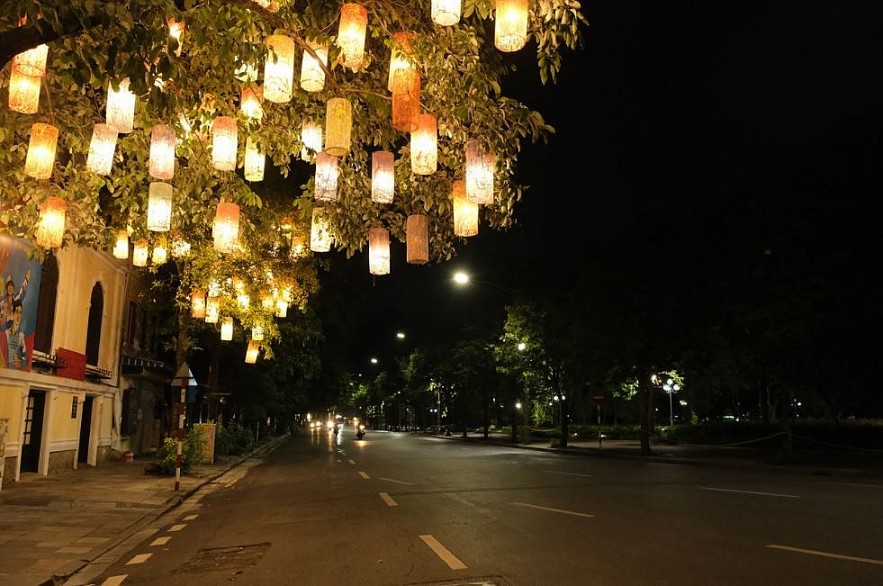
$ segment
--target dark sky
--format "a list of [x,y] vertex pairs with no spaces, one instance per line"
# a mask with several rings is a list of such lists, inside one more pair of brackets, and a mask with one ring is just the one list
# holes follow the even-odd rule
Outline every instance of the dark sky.
[[[558,131],[548,144],[526,148],[520,160],[519,180],[532,186],[517,212],[518,226],[503,234],[482,227],[454,260],[439,265],[415,266],[404,263],[404,244],[394,242],[391,276],[370,277],[364,252],[346,261],[328,283],[359,308],[345,310],[346,334],[337,342],[359,369],[373,355],[388,355],[396,348],[395,331],[407,331],[407,348],[474,316],[470,311],[509,299],[503,289],[516,290],[523,281],[576,272],[587,254],[602,254],[620,243],[637,225],[658,224],[661,234],[692,230],[677,236],[703,247],[702,222],[757,207],[788,213],[790,200],[774,201],[783,192],[793,197],[797,185],[811,185],[818,173],[847,217],[864,216],[862,229],[875,228],[880,187],[883,98],[877,78],[883,74],[883,13],[873,2],[616,2],[583,3],[590,22],[584,49],[566,53],[557,85],[542,87],[535,69],[526,66],[506,85],[507,91],[541,112]],[[451,274],[462,267],[487,284],[457,291],[450,283]],[[880,231],[869,240],[874,246]]]

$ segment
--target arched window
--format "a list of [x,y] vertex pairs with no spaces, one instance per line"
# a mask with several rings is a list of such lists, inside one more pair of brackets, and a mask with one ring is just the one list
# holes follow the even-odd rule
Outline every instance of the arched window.
[[88,319],[86,347],[86,365],[98,366],[103,310],[103,289],[100,283],[96,283],[92,289]]
[[42,264],[41,271],[37,317],[35,328],[34,349],[47,354],[53,354],[52,341],[56,308],[56,300],[59,275],[57,260],[54,253],[48,253]]

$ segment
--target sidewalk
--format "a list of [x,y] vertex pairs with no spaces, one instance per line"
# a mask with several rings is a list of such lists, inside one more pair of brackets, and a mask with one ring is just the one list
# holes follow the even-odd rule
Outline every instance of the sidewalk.
[[[289,435],[273,437],[247,456],[220,460],[210,465],[199,465],[181,477],[178,491],[174,491],[175,477],[146,475],[143,461],[106,463],[96,468],[85,468],[49,476],[28,475],[21,482],[4,486],[0,492],[0,586],[36,586],[62,584],[83,568],[187,498],[203,486],[249,458],[263,455],[288,440]],[[651,456],[641,456],[638,440],[604,440],[601,448],[596,441],[571,441],[566,448],[552,448],[549,440],[535,439],[531,444],[512,444],[508,436],[494,435],[486,439],[480,434],[470,433],[465,441],[458,433],[446,439],[463,441],[486,442],[532,450],[555,451],[586,457],[631,458],[646,461],[736,468],[760,468],[794,473],[883,479],[883,451],[849,452],[796,452],[789,463],[782,462],[776,451],[740,447],[712,446],[653,445]]]

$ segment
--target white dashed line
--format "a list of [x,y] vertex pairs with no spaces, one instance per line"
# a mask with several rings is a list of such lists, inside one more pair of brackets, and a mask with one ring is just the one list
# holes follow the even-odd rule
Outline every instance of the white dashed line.
[[707,487],[700,486],[699,489],[704,490],[728,493],[764,496],[768,496],[784,498],[802,498],[798,495],[752,491],[748,491]]
[[370,477],[367,473],[363,471],[358,471],[359,475],[364,479],[370,479]]
[[186,524],[176,524],[172,526],[166,531],[171,532],[178,532],[182,530],[186,527]]
[[587,518],[594,518],[594,514],[589,514],[565,510],[534,505],[528,504],[527,503],[513,502],[513,505],[519,506],[552,512]]
[[139,554],[130,559],[125,565],[135,565],[142,564],[148,560],[153,554],[148,553],[146,554]]
[[431,535],[420,535],[421,540],[423,540],[438,557],[442,559],[448,566],[451,570],[460,570],[465,569],[468,567],[455,556]]
[[102,582],[101,586],[118,586],[124,582],[128,575],[119,575],[115,576],[108,577],[104,582]]
[[394,479],[384,477],[380,477],[377,479],[381,480],[398,484],[407,485],[413,485],[413,483]]
[[166,544],[171,540],[171,536],[166,536],[164,537],[159,537],[155,539],[150,544],[151,547],[161,546]]
[[382,500],[389,506],[391,507],[399,505],[385,492],[380,492],[379,495]]
[[773,544],[770,544],[765,547],[779,550],[788,551],[810,555],[857,562],[883,566],[883,560],[837,554],[815,550],[811,550]]
[[192,514],[183,518],[183,521],[192,521],[198,518],[199,514]]

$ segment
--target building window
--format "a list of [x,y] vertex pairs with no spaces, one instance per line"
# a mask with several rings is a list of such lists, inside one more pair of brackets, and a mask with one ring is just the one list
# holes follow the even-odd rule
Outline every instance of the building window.
[[128,388],[123,390],[122,407],[121,411],[122,415],[120,425],[120,435],[123,437],[128,437],[130,433],[130,420],[133,418],[130,412],[132,408],[132,395],[136,390],[133,388]]
[[129,300],[126,325],[126,333],[125,340],[129,345],[134,346],[135,344],[137,333],[137,329],[138,307],[135,301]]
[[88,319],[86,346],[86,361],[87,365],[98,366],[101,333],[103,314],[103,289],[100,283],[96,283],[92,290]]
[[34,349],[47,354],[53,354],[52,341],[56,308],[56,300],[59,275],[57,260],[53,252],[46,256],[42,264],[34,342]]

